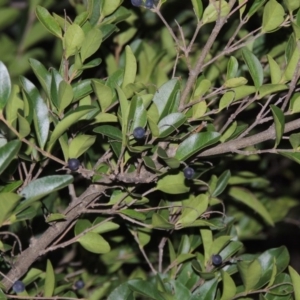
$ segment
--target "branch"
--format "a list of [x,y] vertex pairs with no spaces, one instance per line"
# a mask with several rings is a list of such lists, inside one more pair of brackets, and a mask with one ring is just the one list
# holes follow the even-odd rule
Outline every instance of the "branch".
[[[218,145],[199,154],[198,157],[205,157],[210,156],[217,155],[230,152],[236,152],[236,150],[250,146],[252,146],[268,140],[275,139],[276,135],[274,124],[270,128],[260,133],[244,138],[236,140],[229,141],[225,143]],[[284,133],[286,133],[294,130],[300,128],[300,118],[290,122],[285,125]]]
[[49,227],[40,238],[33,241],[26,250],[23,251],[18,258],[11,269],[1,282],[7,292],[10,289],[14,282],[24,275],[28,270],[32,264],[49,245],[60,235],[61,235],[71,222],[78,218],[85,208],[86,207],[105,190],[105,186],[97,185],[91,185],[83,194],[70,204],[64,213],[66,217],[66,221],[56,223]]

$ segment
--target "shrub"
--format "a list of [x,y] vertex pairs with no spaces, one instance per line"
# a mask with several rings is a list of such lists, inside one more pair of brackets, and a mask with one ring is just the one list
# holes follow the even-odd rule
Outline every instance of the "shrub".
[[[1,3],[3,16],[0,25],[6,30],[0,35],[3,57],[0,66],[0,114],[1,128],[0,163],[1,185],[0,189],[1,261],[1,299],[8,299],[14,291],[23,299],[37,297],[78,299],[189,299],[299,299],[300,276],[289,264],[289,252],[285,246],[252,252],[242,245],[245,239],[263,238],[268,228],[285,219],[290,209],[298,204],[291,191],[284,189],[278,194],[267,174],[268,160],[283,159],[299,162],[300,128],[299,112],[300,38],[300,1],[208,1],[132,1],[112,0],[89,1],[71,1],[65,15],[51,12],[51,8],[39,6],[34,0],[29,3],[27,24],[24,29],[21,21],[11,28],[11,21],[20,17],[20,10]],[[18,31],[24,32],[19,45],[10,38]],[[49,43],[43,47],[44,29]],[[291,171],[289,178],[297,175]]]

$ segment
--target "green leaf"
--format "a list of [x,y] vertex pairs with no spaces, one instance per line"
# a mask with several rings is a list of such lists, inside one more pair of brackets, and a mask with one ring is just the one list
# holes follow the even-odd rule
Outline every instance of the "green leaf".
[[185,179],[184,175],[181,171],[180,173],[173,175],[166,175],[162,178],[158,180],[157,185],[157,189],[163,192],[170,194],[179,194],[188,192],[190,188],[185,184]]
[[270,105],[271,110],[273,115],[275,128],[276,136],[275,148],[277,147],[280,142],[281,139],[284,132],[285,123],[285,119],[284,114],[281,110],[281,109],[274,105]]
[[136,75],[137,67],[137,63],[133,52],[129,45],[128,44],[125,48],[125,66],[124,77],[122,85],[122,88],[125,88],[128,84],[133,83],[134,83]]
[[186,116],[184,114],[180,113],[173,113],[168,115],[159,121],[161,122],[158,123],[159,133],[159,138],[164,138],[168,136],[183,124],[184,124],[186,120]]
[[252,290],[255,286],[259,280],[261,275],[261,267],[259,261],[256,259],[252,261],[242,261],[237,263],[237,266],[241,277],[243,282],[244,287],[246,292]]
[[61,137],[62,134],[74,124],[82,117],[95,108],[92,106],[81,106],[72,111],[68,114],[56,125],[54,130],[50,136],[50,138],[47,146],[47,150],[50,151],[57,139]]
[[193,105],[192,109],[193,113],[193,119],[198,119],[202,117],[205,113],[207,109],[207,106],[206,101],[202,101],[198,103],[194,105]]
[[30,182],[19,194],[26,199],[17,207],[17,211],[19,212],[30,206],[34,202],[40,199],[49,194],[59,190],[67,186],[73,182],[73,176],[69,175],[51,175],[53,176],[48,176],[40,178]]
[[273,0],[269,0],[266,5],[265,5],[263,14],[262,31],[265,32],[270,32],[275,30],[283,23],[285,15],[284,9],[283,8],[277,1]]
[[241,188],[237,187],[232,187],[229,191],[229,195],[233,197],[236,200],[243,203],[251,208],[255,211],[269,224],[273,226],[274,226],[274,223],[269,213],[265,207],[258,200],[251,192],[246,189]]
[[88,232],[82,236],[78,239],[78,241],[87,251],[98,254],[108,253],[110,250],[110,246],[106,240],[103,237],[96,233],[92,232]]
[[281,151],[278,153],[290,159],[295,161],[300,164],[300,153],[298,152],[294,153],[290,152],[281,152]]
[[221,98],[219,104],[219,111],[223,110],[224,108],[228,108],[233,101],[234,101],[235,97],[235,92],[233,91],[229,91],[225,93]]
[[73,91],[72,86],[68,83],[66,81],[62,80],[59,84],[58,91],[58,109],[59,113],[62,113],[66,107],[67,108],[72,102],[73,98]]
[[97,28],[92,28],[87,34],[85,38],[84,39],[84,43],[83,41],[80,53],[82,62],[83,62],[89,57],[93,55],[100,47],[102,40],[102,31]]
[[102,18],[111,14],[121,5],[122,1],[123,0],[109,0],[111,1],[106,1],[102,2],[101,17]]
[[263,70],[262,66],[256,56],[247,48],[243,48],[242,53],[243,58],[248,68],[252,79],[257,90],[259,89],[259,88],[263,83],[264,76],[263,75]]
[[288,88],[288,86],[283,84],[264,84],[259,88],[259,92],[258,99],[261,99],[266,96],[280,91],[287,90]]
[[8,101],[9,98],[11,93],[11,82],[10,77],[8,71],[6,67],[2,61],[0,61],[0,103],[0,111],[2,111]]
[[165,299],[161,294],[161,293],[152,282],[141,280],[143,279],[133,279],[129,281],[128,280],[128,285],[131,289],[133,291],[144,296],[148,299],[161,300],[165,300]]
[[271,82],[272,84],[276,84],[280,82],[281,76],[281,71],[280,67],[274,59],[269,55],[267,55],[270,71],[271,78]]
[[153,102],[154,102],[158,110],[160,119],[161,119],[173,112],[178,112],[178,94],[180,91],[180,84],[178,79],[172,79],[164,84],[158,89],[153,98]]
[[218,280],[217,278],[213,278],[213,279],[204,281],[204,284],[197,288],[193,293],[193,296],[188,300],[213,300],[215,299],[216,291],[217,293]]
[[298,148],[300,144],[300,133],[294,133],[296,134],[292,134],[289,136],[289,140],[294,150]]
[[211,255],[210,251],[213,244],[213,240],[212,231],[208,228],[202,228],[204,229],[200,229],[200,232],[204,249],[204,263],[206,267],[206,263],[207,264],[211,257]]
[[124,146],[126,143],[127,138],[128,122],[129,107],[129,103],[122,89],[118,86],[116,86],[116,87],[118,94],[120,106],[122,121],[122,142]]
[[284,0],[284,2],[289,11],[292,12],[300,7],[300,2],[297,0]]
[[195,14],[198,20],[200,20],[202,16],[203,11],[203,7],[202,0],[191,0],[192,2],[193,7],[194,11]]
[[108,300],[118,300],[122,299],[127,300],[134,300],[133,296],[133,292],[129,287],[127,282],[124,282],[112,291],[109,295],[107,299]]
[[103,112],[112,104],[113,100],[113,92],[112,88],[106,85],[99,80],[95,79],[91,81],[93,82],[92,83],[93,89],[98,99],[101,109]]
[[222,280],[223,290],[222,296],[220,300],[231,300],[236,293],[236,287],[235,283],[231,277],[228,273],[222,270],[221,272],[222,276]]
[[291,276],[292,283],[294,287],[294,294],[295,300],[300,300],[300,288],[299,290],[300,282],[300,277],[298,273],[290,266],[288,268],[290,276]]
[[227,88],[232,88],[242,86],[243,86],[249,81],[246,78],[242,77],[239,77],[235,78],[231,78],[225,81],[224,83],[224,87]]
[[94,132],[102,134],[111,138],[118,141],[122,141],[122,132],[117,128],[113,126],[109,125],[104,125],[97,127],[93,130]]
[[190,157],[194,155],[200,151],[202,149],[215,143],[219,140],[220,134],[217,132],[205,132],[203,133],[199,133],[193,134],[181,143],[177,149],[175,156],[178,160],[183,161],[187,160]]
[[77,158],[87,151],[94,143],[96,139],[96,136],[86,135],[78,135],[70,142],[69,147],[69,158]]
[[233,56],[232,55],[228,61],[227,66],[226,80],[228,80],[232,78],[235,78],[237,74],[239,66],[237,59]]
[[145,127],[147,123],[147,112],[144,106],[144,102],[143,102],[142,98],[137,96],[138,97],[133,97],[130,103],[130,105],[128,117],[128,123],[130,126],[130,131],[129,131],[132,135],[133,130],[138,127]]
[[80,49],[83,44],[85,37],[84,33],[82,29],[79,25],[73,23],[73,24],[68,27],[64,35],[63,39],[63,43],[64,51],[66,59],[73,55]]
[[53,268],[50,260],[47,260],[46,275],[45,279],[44,292],[44,296],[47,297],[52,297],[54,291],[55,285],[55,276]]
[[[202,20],[203,24],[204,24],[216,21],[220,15],[221,18],[224,17],[228,15],[230,11],[230,7],[228,3],[226,1],[222,0],[220,1],[215,1],[207,6],[204,11]],[[219,7],[220,9],[220,14],[219,11]]]
[[153,228],[162,229],[174,229],[174,225],[170,223],[165,219],[163,217],[156,213],[155,212],[152,216],[152,224]]
[[17,140],[16,140],[6,143],[4,146],[0,147],[0,174],[2,174],[4,170],[8,167],[11,162],[15,157],[18,153],[21,147],[21,142]]
[[4,222],[10,217],[11,213],[16,206],[19,202],[21,198],[22,197],[14,193],[8,193],[10,192],[5,193],[1,192],[0,195],[1,200],[0,201],[0,227],[2,226],[3,222]]
[[157,148],[157,153],[158,155],[170,168],[175,169],[179,168],[180,166],[180,161],[179,161],[173,157],[168,157],[167,153],[160,147]]
[[49,133],[50,122],[48,112],[48,107],[46,103],[40,94],[38,90],[29,80],[24,77],[20,77],[20,81],[23,88],[27,96],[31,102],[34,109],[34,113],[33,117],[35,130],[40,147],[43,149],[47,141]]
[[267,1],[265,0],[254,0],[254,1],[251,6],[247,14],[248,17],[250,17],[254,15],[259,9],[259,8],[263,6],[263,4]]
[[208,195],[204,194],[200,194],[199,196],[193,197],[193,196],[188,200],[183,201],[182,212],[180,217],[176,223],[177,224],[187,224],[192,223],[206,211],[208,206]]
[[235,133],[238,126],[237,127],[237,123],[235,120],[226,130],[223,134],[220,139],[220,142],[224,143],[226,141],[232,138],[233,134]]
[[217,197],[224,191],[227,186],[229,180],[231,176],[231,174],[229,170],[227,170],[222,173],[218,179],[216,185],[216,187],[212,193],[211,197]]
[[37,17],[39,20],[45,27],[49,32],[56,36],[60,38],[62,38],[62,32],[60,27],[56,20],[54,18],[48,11],[48,10],[38,5],[36,8],[36,13]]
[[64,214],[56,213],[52,213],[54,214],[49,214],[45,219],[46,222],[49,223],[59,221],[64,221],[66,220],[66,216]]
[[297,64],[300,58],[300,49],[297,47],[296,46],[293,52],[291,57],[288,61],[288,63],[285,70],[283,77],[286,81],[292,80],[293,77],[297,66]]

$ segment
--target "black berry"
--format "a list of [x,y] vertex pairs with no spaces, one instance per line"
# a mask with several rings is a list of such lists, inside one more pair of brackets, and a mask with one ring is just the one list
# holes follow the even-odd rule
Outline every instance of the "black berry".
[[145,7],[149,9],[153,8],[154,1],[152,0],[146,0],[145,6],[147,6]]
[[138,7],[141,6],[142,2],[142,0],[131,0],[131,4],[134,6]]
[[17,281],[13,284],[12,288],[15,293],[20,293],[24,291],[25,290],[25,286],[23,282],[21,281]]
[[133,130],[133,134],[134,138],[140,140],[138,139],[143,139],[145,136],[145,129],[141,127],[137,127]]
[[75,282],[75,288],[78,290],[83,288],[84,286],[85,285],[83,280],[79,280]]
[[212,262],[214,266],[218,266],[222,264],[222,257],[218,254],[214,255],[212,255]]
[[75,171],[79,168],[80,164],[80,161],[79,160],[75,158],[72,158],[68,160],[68,166],[71,171]]
[[184,175],[186,179],[192,179],[195,173],[194,169],[189,167],[188,167],[184,169]]

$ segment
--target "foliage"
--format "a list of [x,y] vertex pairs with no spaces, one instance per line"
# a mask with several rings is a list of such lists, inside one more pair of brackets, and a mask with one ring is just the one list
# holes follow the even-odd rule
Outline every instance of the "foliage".
[[210,1],[192,0],[186,4],[178,0],[142,1],[126,1],[118,0],[70,1],[71,6],[64,2],[55,8],[53,0],[45,1],[31,0],[26,8],[25,27],[21,9],[4,0],[0,2],[0,27],[5,29],[0,36],[0,119],[1,123],[0,156],[1,291],[1,299],[9,299],[13,293],[29,299],[42,296],[48,299],[150,299],[166,300],[177,299],[236,299],[299,300],[300,275],[290,265],[290,255],[285,245],[253,253],[248,251],[242,241],[257,238],[264,239],[266,230],[284,219],[297,202],[286,190],[278,194],[273,183],[265,173],[267,161],[272,157],[299,162],[300,135],[295,130],[300,129],[300,121],[296,114],[300,111],[299,81],[300,71],[300,4],[298,0]]

